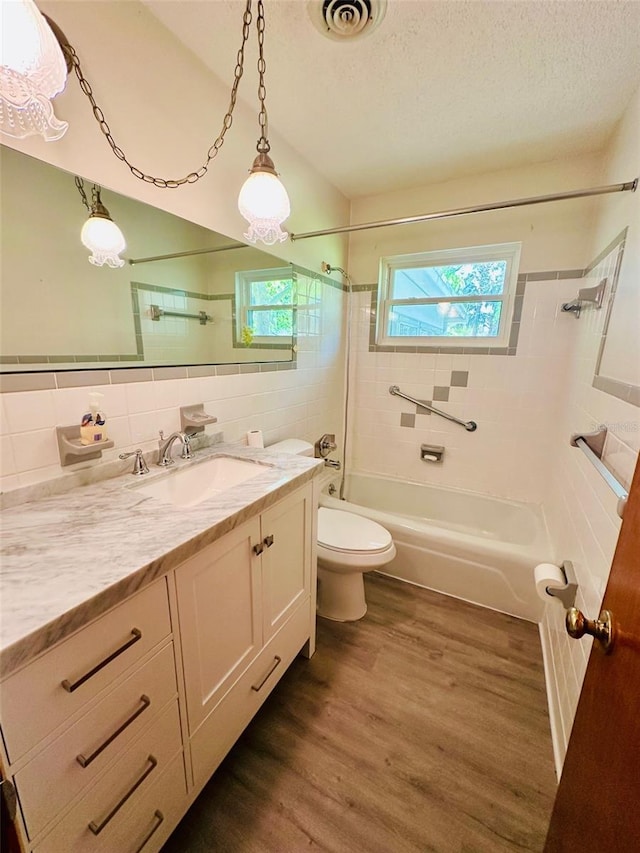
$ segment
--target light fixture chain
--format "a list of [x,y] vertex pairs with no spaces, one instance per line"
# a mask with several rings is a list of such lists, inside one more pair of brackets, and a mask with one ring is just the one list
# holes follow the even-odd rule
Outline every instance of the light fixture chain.
[[268,119],[265,101],[266,101],[266,88],[265,81],[266,63],[264,57],[264,44],[265,22],[263,0],[257,0],[257,17],[258,47],[259,53],[257,65],[259,79],[258,88],[258,96],[260,103],[260,109],[258,117],[261,135],[258,141],[257,150],[261,153],[268,153],[270,150],[270,144],[268,140]]
[[[243,74],[245,47],[249,37],[252,20],[252,0],[247,0],[243,18],[242,42],[237,55],[229,106],[223,120],[222,128],[218,136],[207,152],[206,160],[200,168],[179,179],[167,179],[146,174],[130,162],[122,149],[116,144],[103,112],[96,102],[91,85],[83,73],[78,55],[73,47],[68,42],[62,45],[64,51],[69,57],[81,88],[91,104],[94,116],[102,132],[116,157],[127,165],[136,178],[160,188],[176,188],[187,183],[195,183],[205,175],[212,160],[216,157],[224,142],[225,134],[232,125],[239,83]],[[262,7],[262,0],[258,0],[258,18],[262,13],[262,33],[264,30],[264,11]],[[89,210],[83,190],[76,179],[76,184]],[[266,109],[263,123],[261,117],[261,127],[264,127],[263,136],[266,131]],[[261,87],[264,92],[264,82],[261,76]],[[259,44],[260,42],[260,25],[259,27]],[[264,109],[264,102],[262,98],[262,108]]]
[[81,197],[83,203],[89,213],[91,210],[86,194],[84,187],[84,182],[82,178],[75,176],[75,184],[78,190]]

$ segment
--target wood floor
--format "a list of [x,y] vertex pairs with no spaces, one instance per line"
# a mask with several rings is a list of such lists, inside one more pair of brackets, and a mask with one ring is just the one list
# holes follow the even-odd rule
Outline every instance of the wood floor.
[[381,576],[366,576],[368,612],[361,622],[344,624],[318,619],[318,649],[312,660],[296,660],[163,848],[163,853],[294,853],[311,850],[335,853],[493,853],[542,850],[556,787],[538,632],[534,625]]

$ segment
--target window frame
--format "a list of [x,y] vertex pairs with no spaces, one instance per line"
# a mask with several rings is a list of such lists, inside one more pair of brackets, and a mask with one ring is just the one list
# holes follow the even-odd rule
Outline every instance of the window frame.
[[[441,348],[508,347],[514,307],[521,250],[521,242],[512,242],[381,257],[379,271],[376,342],[378,346],[404,347],[431,346]],[[425,305],[442,303],[497,302],[502,302],[498,332],[497,336],[472,336],[454,335],[450,336],[418,335],[404,336],[387,334],[390,313],[395,305]],[[454,264],[479,263],[492,261],[506,261],[503,293],[497,294],[450,296],[446,298],[432,297],[401,299],[390,299],[393,277],[397,270],[444,266]]]
[[[243,328],[250,325],[248,321],[248,315],[250,311],[271,311],[284,310],[291,311],[292,317],[292,335],[284,335],[254,336],[252,342],[258,344],[268,344],[274,347],[290,348],[292,339],[295,338],[296,310],[296,277],[292,266],[284,266],[261,269],[241,270],[236,272],[236,337],[240,341]],[[263,304],[251,305],[251,287],[253,283],[266,281],[270,279],[290,279],[292,286],[292,303]]]

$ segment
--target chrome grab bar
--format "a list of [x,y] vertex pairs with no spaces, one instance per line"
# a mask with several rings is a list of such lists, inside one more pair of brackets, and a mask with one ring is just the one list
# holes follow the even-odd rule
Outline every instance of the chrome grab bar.
[[159,321],[163,316],[191,319],[198,319],[200,324],[203,325],[214,322],[214,318],[209,315],[204,311],[201,311],[196,314],[192,313],[178,312],[165,309],[157,305],[153,304],[150,307],[150,316],[152,321]]
[[570,441],[571,445],[580,449],[602,477],[618,499],[617,508],[617,515],[622,519],[628,496],[628,492],[601,460],[607,431],[603,426],[590,433],[577,433],[572,435]]
[[469,432],[477,430],[477,423],[473,421],[463,421],[430,405],[415,399],[401,392],[398,385],[391,385],[388,392],[392,395],[398,396],[418,406],[442,417],[450,421],[460,424]]

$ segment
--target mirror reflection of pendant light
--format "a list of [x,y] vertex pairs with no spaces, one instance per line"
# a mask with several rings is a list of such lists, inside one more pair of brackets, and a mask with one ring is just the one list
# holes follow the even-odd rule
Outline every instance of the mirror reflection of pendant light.
[[257,22],[259,51],[258,66],[259,83],[258,88],[258,97],[260,102],[259,123],[261,134],[257,144],[258,154],[253,163],[249,176],[243,185],[239,194],[238,205],[240,213],[249,222],[249,229],[243,236],[251,243],[262,242],[269,245],[286,240],[289,233],[281,229],[281,224],[290,214],[290,202],[286,189],[279,179],[269,154],[270,146],[268,139],[268,120],[265,102],[266,94],[264,75],[266,68],[263,51],[265,22],[263,0],[257,0],[258,9]]
[[[117,145],[104,113],[96,101],[91,84],[84,75],[78,55],[54,21],[40,13],[32,0],[0,0],[2,4],[3,31],[2,42],[2,68],[0,72],[0,130],[18,138],[39,132],[50,141],[59,138],[67,130],[67,123],[56,120],[50,100],[65,87],[67,71],[73,71],[90,104],[99,127],[116,157],[127,166],[134,177],[159,188],[176,188],[197,182],[206,175],[210,165],[221,149],[227,132],[232,124],[240,80],[243,75],[245,47],[250,34],[253,0],[246,0],[242,21],[242,41],[238,52],[229,104],[218,136],[208,150],[205,160],[199,168],[177,179],[150,175],[131,163],[122,148]],[[260,241],[268,245],[285,240],[288,235],[280,226],[290,213],[290,203],[286,190],[279,180],[269,153],[265,99],[265,64],[263,52],[265,23],[263,0],[257,0],[258,65],[259,83],[258,87],[260,136],[257,146],[258,155],[255,159],[249,176],[241,190],[238,202],[240,211],[250,224],[245,238],[252,243]],[[125,247],[124,239],[98,199],[99,208],[91,212],[90,219],[102,219],[100,233],[111,233],[110,251],[103,257],[93,246],[92,264],[120,265],[117,256]],[[28,48],[27,32],[32,33],[34,48]],[[99,226],[92,223],[89,233]]]
[[126,242],[121,230],[112,219],[106,207],[101,202],[101,188],[94,184],[92,191],[92,204],[88,202],[84,188],[84,181],[76,176],[75,182],[84,204],[89,212],[89,217],[82,227],[81,234],[81,240],[84,246],[92,251],[88,261],[96,266],[108,265],[113,268],[120,268],[126,262],[118,255],[126,249]]
[[40,135],[47,141],[57,140],[67,131],[68,123],[56,119],[51,100],[65,88],[67,77],[67,65],[59,41],[49,25],[32,0],[2,0],[2,25],[0,67],[0,130],[11,137],[22,138],[32,135]]

